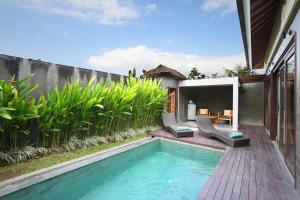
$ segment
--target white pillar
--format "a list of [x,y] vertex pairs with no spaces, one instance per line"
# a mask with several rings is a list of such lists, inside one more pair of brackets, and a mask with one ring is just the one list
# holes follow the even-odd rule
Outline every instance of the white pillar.
[[233,131],[237,131],[238,129],[238,108],[239,92],[239,81],[237,76],[233,83],[233,101],[232,99],[233,105],[233,118],[232,129]]

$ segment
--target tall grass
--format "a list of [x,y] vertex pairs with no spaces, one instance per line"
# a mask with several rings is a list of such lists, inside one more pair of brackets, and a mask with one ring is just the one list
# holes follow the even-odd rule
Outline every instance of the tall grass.
[[[67,83],[61,88],[55,87],[49,94],[39,96],[37,103],[29,94],[38,86],[25,83],[27,79],[16,83],[15,85],[0,80],[0,116],[1,150],[7,148],[9,143],[10,148],[21,148],[25,144],[32,144],[36,146],[49,147],[56,147],[63,144],[67,144],[72,138],[84,139],[93,135],[101,136],[120,137],[121,133],[130,128],[140,128],[155,125],[166,101],[166,90],[160,87],[160,83],[154,80],[146,79],[137,79],[130,77],[124,81],[117,83],[112,82],[108,85],[101,82],[95,83],[93,78],[84,88],[79,81]],[[35,119],[37,130],[34,130],[30,124]],[[26,140],[18,141],[19,135]]]

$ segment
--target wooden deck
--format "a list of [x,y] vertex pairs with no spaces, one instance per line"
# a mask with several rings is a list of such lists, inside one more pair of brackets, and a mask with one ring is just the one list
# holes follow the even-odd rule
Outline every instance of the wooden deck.
[[185,142],[207,146],[225,150],[224,154],[218,164],[213,174],[206,183],[199,196],[199,199],[239,199],[244,200],[267,199],[273,200],[280,199],[284,200],[293,199],[297,199],[296,194],[294,189],[294,185],[286,168],[283,164],[274,147],[270,140],[269,140],[263,127],[249,126],[242,126],[239,130],[251,138],[250,146],[248,147],[232,148],[218,141],[201,137],[196,133],[193,138],[176,138],[169,133],[163,130],[151,133],[155,136],[178,140]]

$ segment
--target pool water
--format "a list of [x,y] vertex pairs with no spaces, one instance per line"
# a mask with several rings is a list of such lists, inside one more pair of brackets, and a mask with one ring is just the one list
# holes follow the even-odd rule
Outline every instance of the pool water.
[[94,200],[153,200],[159,199],[166,200],[177,200],[175,199],[193,200],[197,198],[203,186],[216,166],[222,154],[221,152],[197,147],[176,142],[161,140],[156,140],[125,152],[61,175],[43,182],[36,184],[3,197],[0,199],[37,200],[57,200],[62,199],[67,200],[71,199]]

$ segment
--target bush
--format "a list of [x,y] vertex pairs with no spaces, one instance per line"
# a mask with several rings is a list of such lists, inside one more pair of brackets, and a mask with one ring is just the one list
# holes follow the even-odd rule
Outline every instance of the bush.
[[[0,150],[15,149],[20,149],[27,145],[51,148],[66,145],[70,142],[75,143],[75,139],[82,140],[91,136],[97,136],[114,141],[121,141],[124,137],[120,134],[124,131],[131,128],[141,128],[155,125],[162,111],[164,105],[167,101],[166,90],[160,87],[160,83],[154,80],[146,79],[138,79],[131,77],[118,83],[111,82],[109,86],[101,82],[95,83],[93,78],[84,88],[79,81],[67,83],[61,88],[56,87],[47,95],[41,95],[37,102],[29,95],[33,90],[37,88],[37,85],[27,83],[28,78],[15,83],[8,83],[2,80],[0,82],[0,129],[1,137]],[[85,141],[87,146],[93,142],[92,139]],[[36,123],[36,130],[30,125]],[[39,150],[43,153],[43,148]]]
[[237,77],[250,76],[254,74],[254,72],[247,66],[242,66],[238,65],[236,66],[232,69],[227,68],[227,70],[225,67],[224,72],[226,77]]
[[1,133],[0,149],[10,148],[12,149],[24,143],[20,137],[27,137],[31,132],[31,128],[30,124],[34,119],[39,117],[38,113],[38,109],[39,105],[35,103],[35,99],[30,96],[31,92],[35,90],[39,86],[32,84],[28,83],[28,81],[31,77],[15,82],[8,83],[3,80],[0,80],[0,135]]
[[31,159],[39,158],[50,154],[67,152],[75,150],[99,145],[104,143],[108,143],[108,141],[113,142],[121,142],[125,139],[135,137],[139,135],[142,135],[150,131],[158,130],[161,127],[147,127],[142,129],[130,129],[121,133],[115,134],[111,136],[104,137],[100,136],[93,136],[87,137],[83,139],[79,139],[75,136],[71,137],[68,142],[58,147],[51,148],[39,147],[26,146],[21,148],[14,149],[7,152],[0,152],[0,163],[7,164],[13,164],[22,162],[27,161]]

